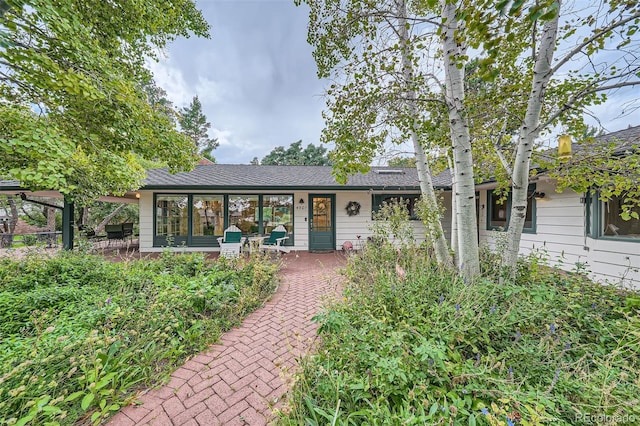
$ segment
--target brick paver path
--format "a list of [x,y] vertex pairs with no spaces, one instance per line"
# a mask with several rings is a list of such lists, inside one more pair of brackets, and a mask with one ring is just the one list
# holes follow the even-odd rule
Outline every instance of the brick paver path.
[[340,254],[329,254],[291,253],[285,257],[280,286],[274,296],[261,308],[247,317],[241,326],[223,335],[218,343],[194,357],[173,373],[168,384],[158,389],[150,391],[139,398],[140,403],[126,407],[107,424],[111,426],[152,425],[187,426],[244,425],[264,425],[268,423],[272,407],[281,405],[286,388],[286,379],[290,376],[297,359],[306,352],[315,337],[316,325],[309,320],[316,314],[325,296],[335,295],[341,281],[336,269],[342,265]]

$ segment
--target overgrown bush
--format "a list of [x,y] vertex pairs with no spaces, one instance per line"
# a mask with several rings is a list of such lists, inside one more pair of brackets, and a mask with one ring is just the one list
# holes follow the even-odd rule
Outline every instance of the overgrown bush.
[[177,255],[165,253],[158,259],[115,263],[96,256],[64,253],[50,259],[26,258],[20,261],[4,260],[0,262],[0,424],[72,424],[97,423],[131,401],[137,388],[156,385],[189,356],[215,342],[223,330],[239,323],[242,317],[260,305],[275,290],[277,265],[256,257],[238,262],[229,261],[209,262],[201,254]]
[[368,424],[372,425],[477,424],[505,425],[570,424],[640,424],[640,295],[589,282],[581,275],[551,270],[534,261],[520,264],[517,282],[499,282],[500,270],[488,255],[483,269],[487,275],[473,283],[465,283],[457,276],[438,268],[422,250],[407,247],[399,254],[394,246],[387,244],[350,258],[346,271],[347,282],[343,300],[329,307],[315,318],[322,338],[316,354],[304,360],[287,409],[280,419],[280,424]]

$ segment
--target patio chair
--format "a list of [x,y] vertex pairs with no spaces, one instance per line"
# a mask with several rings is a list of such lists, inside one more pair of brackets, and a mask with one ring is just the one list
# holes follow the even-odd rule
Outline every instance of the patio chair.
[[220,237],[217,239],[220,246],[220,255],[228,258],[232,257],[236,257],[240,254],[242,243],[242,232],[236,225],[230,225],[224,232],[223,237]]
[[80,234],[81,235],[82,235],[89,241],[94,242],[98,242],[106,238],[106,235],[98,235],[93,228],[85,226],[86,225],[81,225],[78,227]]
[[132,223],[122,223],[123,236],[125,238],[129,237],[132,241],[133,238],[134,230],[134,224]]
[[288,239],[286,229],[283,225],[279,225],[272,230],[268,238],[264,240],[262,244],[262,248],[266,250],[272,250],[278,252],[283,252],[287,253],[290,251],[290,247],[284,246],[284,241]]
[[105,225],[105,231],[107,235],[108,244],[111,245],[111,241],[120,240],[124,242],[125,236],[123,228],[121,224],[115,225]]

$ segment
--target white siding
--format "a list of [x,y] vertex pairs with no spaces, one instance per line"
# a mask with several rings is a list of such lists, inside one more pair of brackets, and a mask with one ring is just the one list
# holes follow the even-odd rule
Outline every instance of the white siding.
[[[308,248],[309,235],[308,228],[308,219],[309,201],[307,192],[296,192],[294,195],[294,244],[294,250],[307,250]],[[305,203],[298,203],[302,199]]]
[[[340,250],[344,241],[351,241],[356,247],[358,243],[357,235],[361,236],[360,241],[364,242],[371,234],[372,191],[342,191],[335,194],[335,216],[336,249]],[[309,240],[309,192],[294,192],[293,196],[294,206],[294,250],[308,250]],[[163,247],[153,247],[153,222],[154,218],[153,197],[153,191],[140,191],[140,252],[154,252],[163,251]],[[418,243],[424,241],[424,227],[420,221],[411,221]],[[358,201],[361,205],[360,213],[355,216],[349,216],[346,211],[346,205],[351,201]],[[195,247],[179,249],[186,251],[218,251],[217,247]],[[156,191],[160,193],[202,193],[213,194],[222,192],[208,191]],[[255,191],[231,191],[235,194],[244,193],[257,194]],[[269,191],[268,194],[288,192],[280,191],[275,192]],[[317,192],[324,194],[332,194],[329,192]],[[449,223],[447,217],[444,222]],[[302,198],[303,203],[299,203]],[[450,232],[447,227],[446,232]]]
[[153,192],[147,191],[139,191],[140,195],[139,202],[139,248],[141,252],[146,252],[153,248],[153,222],[155,219],[154,215],[153,196]]
[[[640,288],[640,241],[625,241],[601,239],[594,239],[586,235],[586,225],[585,206],[579,199],[583,196],[570,190],[559,193],[555,192],[555,184],[551,181],[538,181],[536,190],[545,193],[545,198],[536,202],[536,234],[522,233],[521,254],[537,253],[547,258],[550,265],[557,266],[565,270],[573,270],[584,265],[594,280],[613,284]],[[482,190],[481,195],[480,232],[482,242],[495,249],[497,231],[486,230],[486,210],[487,190]]]
[[[336,228],[336,249],[341,249],[342,245],[345,241],[351,241],[356,248],[358,243],[357,235],[361,236],[361,241],[365,241],[371,235],[370,226],[371,224],[372,196],[369,192],[363,191],[358,192],[345,192],[336,194],[336,216],[335,220]],[[361,206],[359,214],[354,216],[347,215],[346,206],[351,201],[359,202]]]

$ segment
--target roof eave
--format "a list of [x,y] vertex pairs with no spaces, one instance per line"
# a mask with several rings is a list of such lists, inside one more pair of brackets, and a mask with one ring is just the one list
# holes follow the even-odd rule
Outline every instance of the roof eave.
[[254,185],[235,185],[231,186],[225,185],[145,185],[139,189],[143,191],[148,190],[213,190],[222,191],[243,190],[266,191],[272,190],[285,191],[303,191],[307,192],[318,191],[371,191],[369,190],[379,191],[386,190],[384,191],[420,190],[420,186],[404,185],[372,186],[341,186],[335,185],[307,186],[277,185],[271,186],[257,187]]

